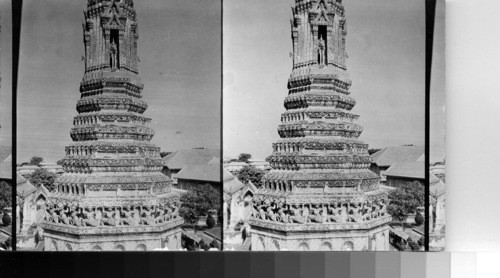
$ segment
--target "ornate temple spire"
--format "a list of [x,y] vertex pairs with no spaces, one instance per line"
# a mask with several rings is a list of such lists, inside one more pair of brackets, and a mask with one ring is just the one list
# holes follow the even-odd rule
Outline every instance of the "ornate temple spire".
[[[368,153],[368,145],[358,139],[363,129],[357,122],[359,116],[350,112],[357,102],[350,95],[349,89],[351,84],[346,68],[345,38],[347,33],[344,9],[341,0],[296,0],[292,12],[291,30],[293,47],[293,67],[288,83],[288,95],[283,102],[286,111],[282,113],[278,133],[280,137],[273,145],[273,153],[267,158],[272,168],[263,178],[263,184],[255,195],[254,218],[249,222],[252,226],[252,250],[276,250],[282,248],[289,250],[388,250],[388,223],[392,218],[386,213],[387,193],[379,188],[379,177],[370,170],[371,159]],[[358,239],[351,240],[353,233]]]
[[179,196],[171,191],[171,180],[162,173],[163,162],[160,156],[160,148],[150,143],[155,131],[147,125],[152,121],[142,115],[148,106],[141,98],[142,85],[138,73],[137,42],[138,38],[136,14],[132,0],[89,0],[84,16],[85,73],[80,86],[81,97],[76,106],[78,114],[73,121],[74,126],[70,132],[73,142],[66,147],[66,155],[62,161],[65,172],[55,182],[56,189],[47,201],[47,212],[43,226],[46,232],[46,250],[150,250],[166,246],[177,250],[180,246],[180,226],[183,222],[178,212]]
[[297,0],[295,7],[292,8],[293,17],[292,22],[293,62],[293,69],[306,66],[318,66],[337,67],[342,69],[346,69],[346,63],[345,40],[347,33],[344,14],[344,8],[341,0],[315,0],[303,1]]
[[137,41],[139,37],[138,32],[136,14],[132,1],[109,0],[89,0],[86,11],[84,12],[85,20],[83,24],[85,53],[85,71],[105,70],[110,71],[125,70],[134,73],[138,73]]

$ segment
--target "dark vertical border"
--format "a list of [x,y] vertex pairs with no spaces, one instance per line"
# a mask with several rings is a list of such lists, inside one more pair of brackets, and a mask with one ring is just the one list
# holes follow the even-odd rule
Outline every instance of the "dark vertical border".
[[425,251],[429,251],[429,247],[430,225],[429,221],[430,217],[429,213],[430,201],[430,177],[429,173],[430,153],[430,94],[431,72],[432,65],[433,43],[434,30],[435,14],[436,0],[426,0],[426,52],[425,89],[426,93],[425,98],[425,130],[426,134],[425,139],[425,201],[425,222],[424,227],[425,247]]
[[223,100],[224,87],[223,68],[223,59],[224,61],[223,47],[223,0],[220,0],[220,24],[221,22],[220,31],[220,57],[221,61],[220,66],[220,91],[220,151],[220,177],[221,181],[220,198],[220,211],[222,214],[221,232],[221,248],[220,252],[224,250],[224,223],[226,220],[224,216],[224,169],[223,160],[224,160],[223,156],[224,152],[223,145]]
[[13,208],[12,213],[12,250],[16,251],[16,237],[17,233],[16,229],[17,219],[17,180],[16,176],[17,156],[17,104],[17,89],[18,73],[19,51],[20,40],[22,8],[23,0],[12,0],[12,24],[13,28],[12,37],[12,155],[12,182],[13,180],[12,189],[12,204]]

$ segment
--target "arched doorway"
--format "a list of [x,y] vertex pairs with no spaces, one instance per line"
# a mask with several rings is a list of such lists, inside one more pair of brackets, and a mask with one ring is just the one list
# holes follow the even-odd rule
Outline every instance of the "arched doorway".
[[303,243],[299,244],[298,249],[298,251],[309,251],[309,245],[305,242],[301,242]]
[[333,247],[332,249],[332,244],[328,242],[323,242],[320,248],[321,251],[332,251]]
[[354,250],[354,246],[353,242],[349,241],[347,241],[343,244],[342,249],[342,251],[352,251]]
[[138,246],[137,244],[136,251],[146,251],[146,245],[144,244],[139,244]]
[[116,245],[114,249],[116,251],[125,251],[125,247],[123,245],[119,244],[120,245]]
[[36,199],[35,201],[36,207],[36,214],[35,219],[34,219],[36,223],[40,223],[44,220],[46,208],[46,196],[43,194],[39,194]]

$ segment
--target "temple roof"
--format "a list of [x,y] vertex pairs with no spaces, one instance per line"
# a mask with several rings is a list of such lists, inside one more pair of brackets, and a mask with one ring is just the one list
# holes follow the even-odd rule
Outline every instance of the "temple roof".
[[224,176],[224,180],[223,189],[225,194],[231,195],[245,187],[245,185],[230,173],[224,169],[223,172]]
[[431,194],[437,197],[438,197],[445,193],[445,189],[446,187],[444,182],[438,178],[432,173],[430,173],[430,185],[429,189]]
[[11,151],[11,147],[4,146],[0,146],[0,179],[12,179],[12,162]]
[[220,169],[220,164],[207,164],[203,165],[189,165],[184,167],[179,171],[177,175],[177,179],[183,179],[203,181],[212,182],[221,182]]
[[36,187],[30,183],[30,182],[25,179],[19,174],[17,173],[16,181],[17,185],[17,195],[22,198],[24,198],[32,193],[36,191]]
[[398,162],[416,162],[424,153],[424,146],[391,146],[383,149],[371,155],[372,162],[378,166],[390,166]]
[[[221,152],[220,149],[190,149],[188,150],[180,150],[173,152],[169,154],[163,158],[164,165],[170,169],[181,169],[189,165],[202,165],[207,164],[215,157],[220,157]],[[218,180],[220,181],[220,176]]]
[[[425,179],[425,161],[416,161],[414,162],[399,162],[394,164],[390,167],[388,169],[384,174],[386,176],[400,177],[407,178],[421,179]],[[433,173],[429,173],[430,182],[431,186],[436,183],[440,181]]]
[[425,163],[420,161],[416,161],[414,162],[399,162],[395,163],[391,166],[388,169],[384,174],[386,176],[402,177],[409,178],[421,179],[425,179]]
[[4,162],[7,158],[8,159],[12,152],[12,148],[9,146],[0,146],[0,162]]

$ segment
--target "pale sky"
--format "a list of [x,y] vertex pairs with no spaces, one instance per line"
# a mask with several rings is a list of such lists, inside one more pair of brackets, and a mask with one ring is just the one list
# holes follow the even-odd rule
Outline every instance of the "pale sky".
[[446,77],[445,64],[445,0],[437,0],[434,39],[434,46],[431,84],[430,101],[430,154],[431,162],[436,161],[442,161],[445,156],[445,91],[446,93],[445,84]]
[[[352,112],[360,115],[359,122],[365,129],[360,138],[372,148],[380,148],[391,145],[413,144],[424,145],[425,129],[425,1],[403,0],[350,0],[345,2],[347,30],[348,71],[352,79],[351,94],[358,102]],[[287,94],[287,80],[292,70],[290,24],[292,0],[277,0],[273,1],[257,0],[249,1],[233,0],[224,2],[224,27],[223,31],[224,49],[223,136],[224,156],[234,157],[243,152],[250,153],[256,158],[265,158],[272,153],[272,143],[278,139],[277,127],[280,123],[280,114],[284,112],[283,101]]]
[[[166,151],[197,147],[220,148],[221,29],[220,0],[149,0],[134,2],[138,16],[139,36],[138,50],[140,59],[139,70],[144,85],[143,100],[150,105],[145,115],[153,119],[151,126],[157,131],[152,141]],[[83,12],[87,1],[24,0],[21,41],[18,98],[18,162],[28,161],[31,156],[41,156],[48,162],[55,162],[64,157],[64,147],[72,141],[69,134],[76,111],[76,103],[80,96],[79,85],[84,73],[82,28]]]
[[11,2],[6,0],[0,0],[0,24],[1,28],[0,37],[0,75],[1,79],[0,90],[0,145],[8,146],[12,146],[12,73],[12,29],[11,6]]

